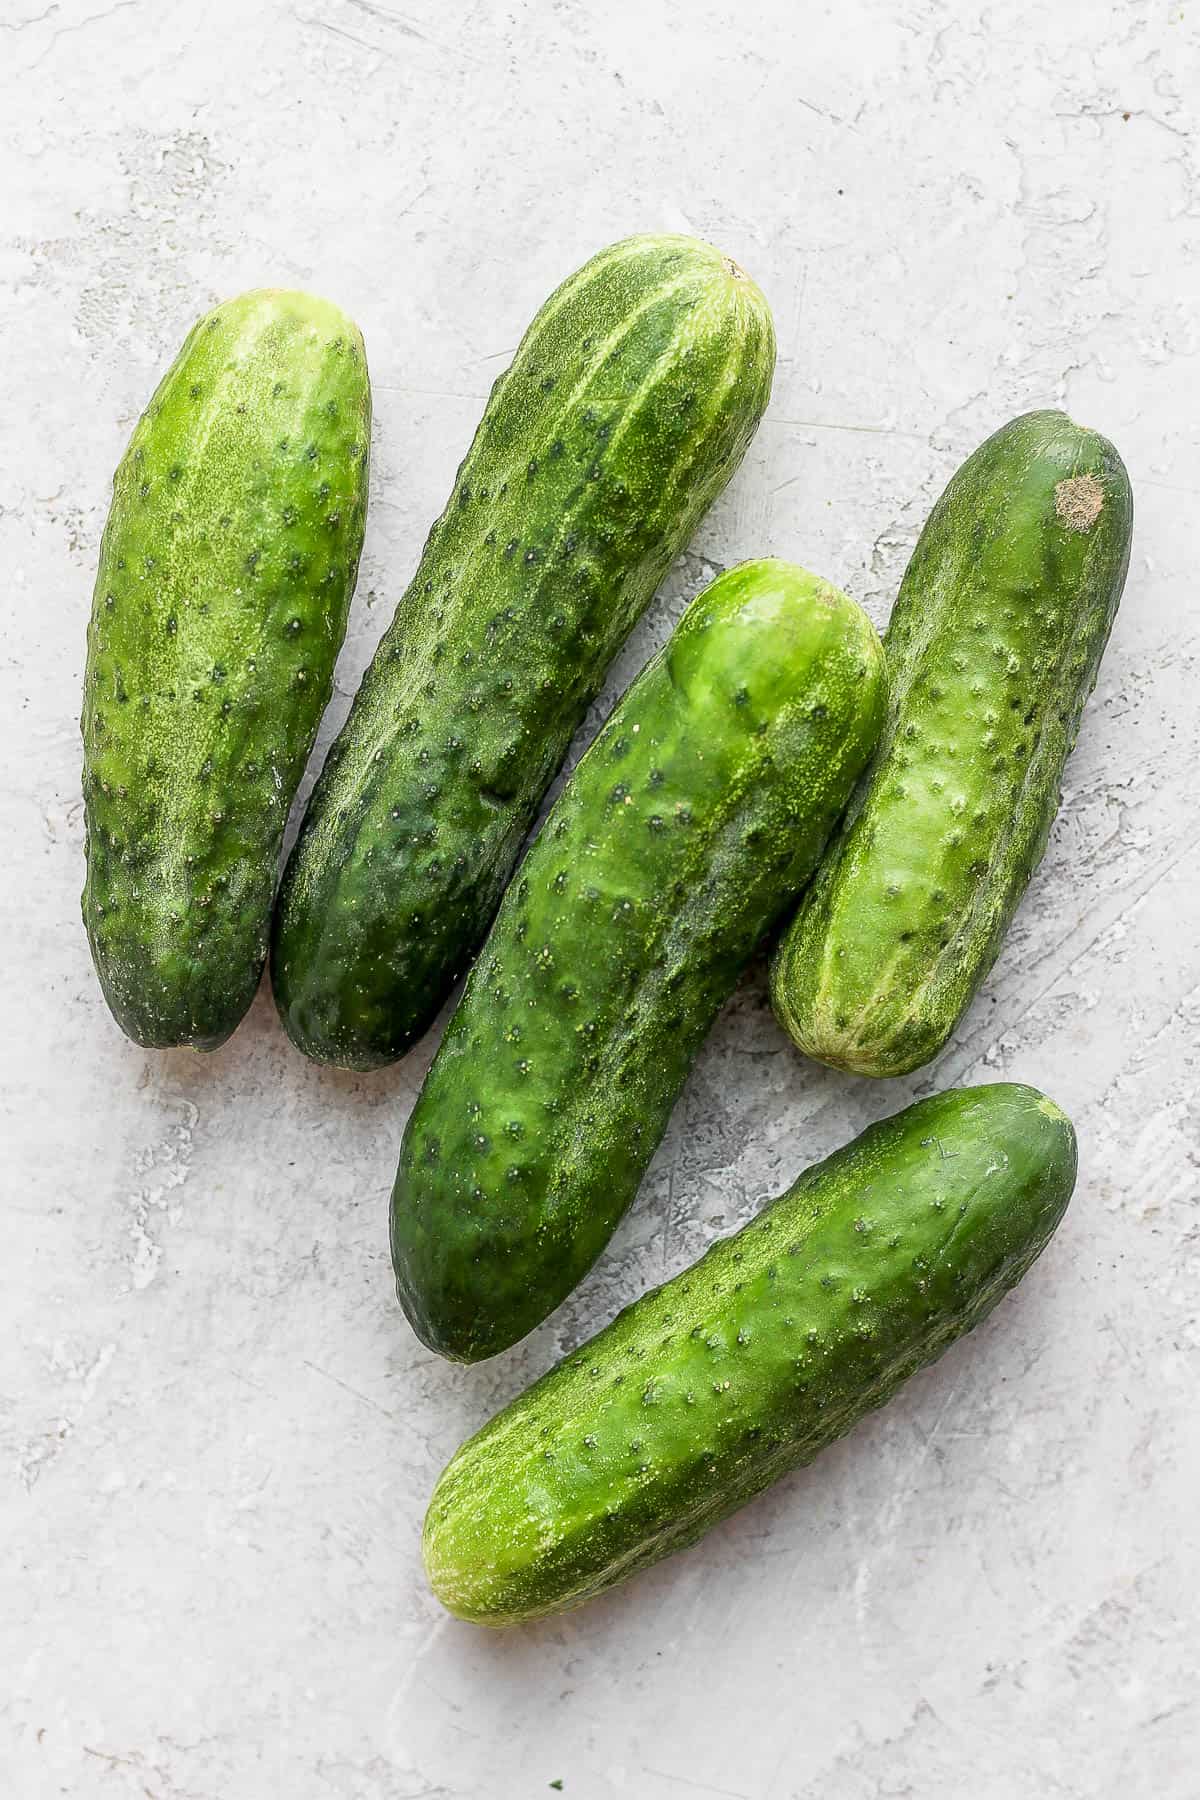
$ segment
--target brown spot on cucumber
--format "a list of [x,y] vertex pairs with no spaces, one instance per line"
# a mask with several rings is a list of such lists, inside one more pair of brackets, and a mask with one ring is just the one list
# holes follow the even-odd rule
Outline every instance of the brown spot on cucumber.
[[1057,518],[1069,530],[1081,533],[1089,531],[1101,513],[1104,503],[1104,488],[1096,476],[1090,474],[1064,479],[1055,486],[1055,510]]

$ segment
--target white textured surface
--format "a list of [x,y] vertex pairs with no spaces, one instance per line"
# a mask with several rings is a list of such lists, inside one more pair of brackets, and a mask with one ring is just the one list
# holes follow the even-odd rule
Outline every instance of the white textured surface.
[[[1190,1798],[1197,1793],[1198,1188],[1200,463],[1200,40],[1193,1],[844,0],[825,8],[710,0],[115,0],[0,0],[3,680],[5,1250],[0,1260],[0,1792],[25,1800],[344,1800],[541,1795],[559,1778],[568,1800]],[[325,290],[358,316],[368,340],[378,419],[370,542],[328,736],[411,568],[504,356],[551,285],[605,240],[651,228],[693,228],[744,260],[775,305],[782,354],[773,407],[744,468],[619,665],[624,682],[704,576],[751,553],[793,556],[850,587],[881,623],[925,510],[957,462],[1010,413],[1057,402],[1114,436],[1132,471],[1139,517],[1131,577],[1048,857],[994,976],[941,1064],[912,1080],[873,1086],[802,1064],[748,982],[704,1053],[635,1212],[580,1295],[522,1349],[476,1371],[446,1368],[417,1347],[391,1297],[383,1217],[400,1129],[432,1046],[381,1078],[337,1077],[287,1049],[266,996],[217,1057],[138,1052],[106,1017],[77,915],[82,870],[77,711],[90,585],[111,472],[137,413],[194,315],[218,297],[272,280]],[[1078,1121],[1084,1172],[1066,1225],[1019,1295],[873,1422],[685,1555],[566,1621],[498,1638],[445,1619],[421,1583],[417,1531],[432,1478],[461,1435],[556,1353],[867,1121],[936,1086],[1000,1075],[1045,1084]]]

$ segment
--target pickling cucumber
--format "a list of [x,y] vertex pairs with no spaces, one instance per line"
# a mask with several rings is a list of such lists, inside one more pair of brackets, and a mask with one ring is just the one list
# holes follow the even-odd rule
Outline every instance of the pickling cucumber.
[[114,496],[102,543],[89,632],[82,718],[87,859],[83,912],[96,968],[109,1006],[124,1031],[141,1045],[214,1048],[232,1032],[253,998],[266,955],[272,902],[286,817],[329,695],[357,573],[367,498],[371,396],[362,339],[355,325],[333,304],[303,293],[260,289],[219,306],[196,323],[143,415],[114,477]]
[[426,1515],[423,1548],[428,1578],[441,1603],[461,1618],[492,1626],[515,1624],[572,1607],[691,1542],[789,1470],[808,1462],[984,1317],[1039,1256],[1066,1208],[1076,1177],[1075,1139],[1069,1121],[1053,1103],[1031,1088],[1007,1084],[947,1092],[906,1108],[814,1167],[737,1234],[715,1244],[696,1265],[646,1295],[491,1420],[457,1452],[438,1482]]
[[1130,552],[1132,501],[1126,470],[1111,443],[1057,411],[1017,417],[985,442],[954,476],[926,523],[904,578],[885,639],[892,705],[876,758],[774,959],[772,993],[778,1018],[804,1052],[826,1064],[871,1076],[895,1076],[919,1067],[941,1051],[993,963],[1017,904],[1043,854],[1061,796],[1061,780],[1124,586]]
[[471,1362],[503,1350],[533,1328],[568,1294],[601,1251],[635,1193],[697,1050],[752,954],[807,880],[873,746],[885,709],[882,648],[866,614],[830,584],[785,563],[761,560],[725,573],[692,603],[665,648],[635,680],[568,781],[507,894],[408,1122],[392,1200],[391,1241],[399,1298],[422,1341],[449,1357]]
[[562,285],[533,320],[507,372],[499,378],[446,506],[324,767],[286,871],[276,915],[271,974],[280,1015],[295,1045],[317,1060],[364,1071],[390,1063],[427,1029],[487,930],[537,807],[613,656],[702,515],[738,467],[767,402],[776,352],[770,313],[758,289],[728,256],[688,237],[628,239],[601,252]]

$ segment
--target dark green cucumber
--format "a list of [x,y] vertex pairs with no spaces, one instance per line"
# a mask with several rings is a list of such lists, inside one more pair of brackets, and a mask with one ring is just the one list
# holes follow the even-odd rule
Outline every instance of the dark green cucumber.
[[82,718],[88,867],[82,911],[107,1004],[125,1032],[142,1045],[214,1048],[233,1031],[253,998],[266,956],[272,901],[286,816],[328,698],[358,567],[367,495],[371,392],[358,328],[335,306],[305,294],[263,289],[224,304],[197,322],[143,415],[114,478],[114,498],[103,538],[88,641]]
[[470,1362],[500,1351],[532,1329],[570,1292],[603,1248],[638,1187],[696,1052],[751,956],[807,879],[872,749],[885,710],[882,647],[863,611],[829,584],[784,563],[765,560],[729,571],[693,602],[665,648],[633,683],[572,775],[510,888],[410,1117],[392,1201],[392,1251],[400,1299],[422,1341],[448,1356]]
[[811,1169],[737,1234],[715,1244],[696,1265],[640,1299],[495,1417],[457,1452],[436,1485],[424,1525],[424,1558],[434,1593],[458,1617],[493,1626],[515,1624],[574,1606],[693,1541],[782,1475],[808,1462],[984,1318],[1038,1257],[1065,1211],[1076,1177],[1075,1139],[1070,1123],[1053,1103],[1031,1088],[1007,1084],[948,1092],[908,1107]]
[[640,237],[604,250],[560,287],[532,322],[507,373],[498,381],[447,504],[326,764],[287,869],[277,909],[271,973],[280,1014],[295,1045],[317,1060],[363,1070],[390,1063],[426,1030],[484,935],[540,801],[614,654],[700,518],[738,466],[768,399],[775,341],[766,302],[738,266],[707,245],[682,237]]
[[1043,853],[1061,797],[1061,780],[1122,592],[1129,558],[1133,506],[1125,468],[1111,443],[1056,412],[1036,412],[1010,422],[980,447],[955,475],[929,518],[906,572],[885,640],[892,708],[877,756],[773,963],[772,994],[778,1017],[802,1050],[822,1062],[868,1076],[895,1076],[919,1067],[941,1051],[993,963],[1016,907]]

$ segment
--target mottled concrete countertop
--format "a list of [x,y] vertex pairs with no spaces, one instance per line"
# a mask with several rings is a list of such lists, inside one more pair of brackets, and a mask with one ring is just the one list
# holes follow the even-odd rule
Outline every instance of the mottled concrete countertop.
[[[832,6],[675,0],[0,0],[0,488],[5,996],[0,1327],[0,1795],[18,1800],[522,1800],[559,1791],[570,1800],[1188,1800],[1200,1791],[1197,1527],[1200,1190],[1200,13],[1186,0],[842,0]],[[1008,415],[1058,404],[1114,438],[1131,469],[1138,513],[1131,575],[1048,854],[992,979],[936,1067],[890,1085],[843,1078],[799,1059],[771,1019],[760,971],[739,991],[702,1055],[639,1200],[604,1261],[561,1313],[516,1351],[473,1371],[445,1366],[416,1344],[393,1300],[383,1224],[397,1142],[436,1039],[383,1076],[343,1077],[308,1066],[285,1044],[266,994],[220,1054],[145,1054],[123,1039],[102,1005],[79,920],[82,850],[78,718],[85,624],[111,474],[134,420],[193,317],[218,298],[265,282],[307,286],[340,300],[365,329],[377,406],[372,513],[359,592],[321,747],[340,721],[507,355],[550,287],[602,243],[636,229],[694,230],[744,261],[774,305],[782,354],[771,409],[744,466],[621,657],[590,727],[712,573],[752,554],[792,557],[844,584],[882,624],[923,517],[956,464]],[[417,1537],[432,1479],[463,1434],[568,1346],[870,1120],[937,1086],[1004,1076],[1045,1085],[1078,1123],[1082,1180],[1062,1231],[1020,1292],[881,1415],[690,1551],[575,1616],[502,1638],[449,1620],[423,1586]]]

